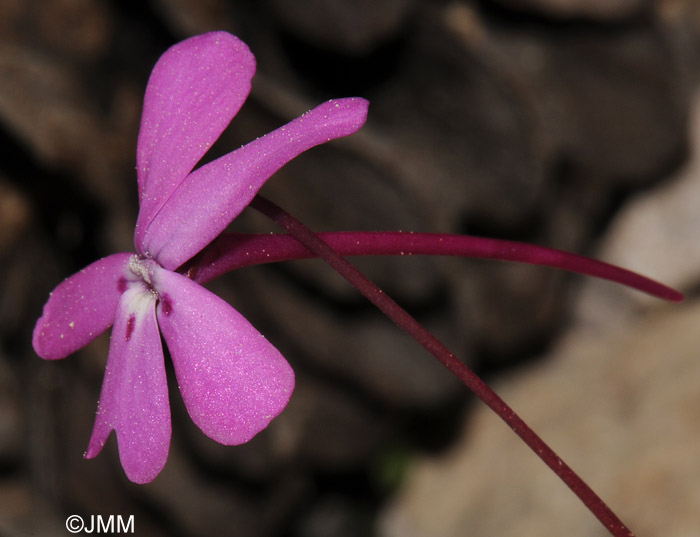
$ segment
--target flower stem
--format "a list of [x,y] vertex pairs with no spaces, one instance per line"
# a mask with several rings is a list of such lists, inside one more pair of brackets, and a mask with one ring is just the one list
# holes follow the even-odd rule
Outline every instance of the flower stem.
[[249,205],[274,221],[316,256],[321,258],[346,279],[368,299],[400,327],[423,346],[487,405],[551,468],[615,537],[634,537],[632,533],[593,490],[493,391],[469,368],[464,364],[442,343],[394,301],[321,238],[299,221],[278,206],[259,195]]

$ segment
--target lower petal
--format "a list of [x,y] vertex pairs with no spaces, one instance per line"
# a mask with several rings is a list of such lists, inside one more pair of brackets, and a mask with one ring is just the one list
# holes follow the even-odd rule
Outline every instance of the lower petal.
[[155,274],[154,283],[161,297],[157,310],[158,322],[171,354],[178,382],[186,408],[195,423],[206,435],[222,444],[233,445],[246,442],[262,430],[286,407],[294,387],[294,374],[289,364],[274,346],[270,343],[239,313],[217,296],[182,275],[162,269]]
[[42,316],[36,324],[33,335],[33,346],[37,354],[44,359],[54,359],[63,358],[84,346],[105,331],[114,321],[114,314],[120,297],[125,288],[128,262],[132,254],[120,253],[109,256],[97,261],[60,283],[52,293],[44,308]]
[[129,480],[138,483],[148,483],[158,475],[167,461],[171,435],[170,411],[163,354],[155,313],[155,296],[149,291],[139,288],[133,288],[126,291],[119,302],[117,314],[111,337],[109,355],[95,424],[85,458],[94,458],[102,449],[111,431],[116,432],[121,463]]

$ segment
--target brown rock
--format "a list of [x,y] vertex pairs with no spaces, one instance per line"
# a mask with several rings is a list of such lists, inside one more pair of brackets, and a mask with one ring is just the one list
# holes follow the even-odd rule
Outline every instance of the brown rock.
[[8,183],[1,175],[0,178],[0,257],[19,239],[21,234],[26,228],[30,220],[30,210],[28,201],[25,196]]
[[356,0],[349,2],[345,0],[307,0],[291,3],[281,0],[267,0],[266,5],[270,13],[277,18],[286,30],[317,46],[327,47],[347,53],[364,53],[386,40],[394,37],[398,33],[416,1],[412,0]]
[[515,10],[538,13],[557,18],[585,18],[604,21],[618,20],[639,14],[642,10],[651,4],[651,0],[495,0]]
[[[638,535],[686,536],[697,528],[697,507],[700,501],[700,467],[697,463],[697,446],[700,442],[697,413],[700,402],[698,349],[700,345],[700,304],[696,301],[683,306],[665,308],[615,333],[581,332],[570,334],[548,360],[525,374],[497,383],[496,391],[594,488]],[[403,489],[384,516],[382,533],[385,537],[425,535],[451,537],[455,535],[517,537],[549,535],[585,536],[606,534],[601,525],[559,481],[489,409],[479,407],[461,441],[445,455],[420,461],[409,471]]]
[[[612,223],[600,250],[600,257],[610,262],[625,266],[655,278],[682,291],[695,289],[700,281],[700,244],[697,239],[700,234],[700,117],[700,93],[696,93],[690,115],[690,153],[688,162],[666,183],[648,192],[637,195],[624,205]],[[586,283],[586,290],[577,313],[585,322],[603,325],[613,322],[626,313],[632,313],[641,306],[651,307],[659,303],[644,294],[591,281]],[[599,315],[602,310],[608,313],[603,316]]]
[[52,504],[30,489],[25,482],[14,480],[3,480],[0,484],[0,530],[4,535],[13,536],[50,537],[65,532],[65,519]]

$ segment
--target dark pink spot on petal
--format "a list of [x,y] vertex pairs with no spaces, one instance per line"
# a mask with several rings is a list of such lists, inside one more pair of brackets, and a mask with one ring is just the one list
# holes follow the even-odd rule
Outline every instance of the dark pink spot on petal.
[[131,315],[130,315],[127,321],[126,327],[125,340],[129,341],[133,332],[134,328],[135,320],[135,315],[133,314]]
[[122,293],[126,291],[127,287],[127,282],[126,278],[122,277],[118,280],[117,284],[117,288],[120,293]]
[[160,299],[161,301],[161,305],[162,311],[165,316],[169,316],[172,312],[172,303],[170,297],[166,294],[162,294]]

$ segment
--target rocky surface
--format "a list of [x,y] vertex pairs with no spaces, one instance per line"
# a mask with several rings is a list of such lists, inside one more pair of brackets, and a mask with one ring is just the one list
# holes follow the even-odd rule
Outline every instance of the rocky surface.
[[[661,535],[679,537],[695,534],[700,521],[698,514],[700,466],[697,455],[700,432],[697,417],[700,399],[698,350],[700,343],[697,327],[700,320],[700,303],[696,299],[682,306],[660,309],[610,333],[582,330],[566,336],[547,360],[523,374],[497,382],[495,388],[604,499],[638,535]],[[589,536],[606,534],[604,529],[567,488],[489,411],[479,406],[465,424],[463,437],[444,455],[419,462],[409,469],[403,488],[384,514],[382,536],[419,536],[452,537],[456,535],[518,537],[549,535]]]
[[[601,257],[654,275],[679,288],[692,290],[686,304],[669,306],[649,297],[600,282],[588,282],[575,305],[579,320],[544,359],[525,373],[508,377],[496,384],[496,391],[594,488],[638,535],[690,536],[699,530],[700,522],[698,515],[700,463],[696,453],[700,437],[697,414],[700,403],[700,336],[697,329],[700,318],[700,303],[692,292],[697,286],[700,225],[696,212],[700,182],[700,97],[697,93],[691,112],[691,158],[668,183],[631,199],[617,214],[601,247]],[[383,537],[431,535],[436,537],[461,535],[480,536],[605,535],[604,530],[577,500],[489,410],[481,406],[465,421],[463,437],[443,455],[423,459],[410,466],[398,495],[387,506],[379,523]]]
[[[623,206],[609,228],[600,248],[600,256],[613,263],[633,267],[643,273],[652,274],[660,280],[682,289],[695,289],[700,278],[700,243],[696,240],[700,229],[700,215],[697,209],[700,203],[700,94],[696,94],[689,112],[689,122],[691,141],[688,161],[670,177],[667,182],[651,191],[636,194]],[[623,322],[628,314],[632,314],[640,308],[652,306],[656,302],[646,295],[629,292],[621,288],[612,289],[591,280],[586,285],[586,292],[576,310],[581,322],[603,326]]]
[[563,19],[576,18],[583,18],[595,21],[617,21],[639,15],[653,4],[648,0],[496,0],[511,9],[515,9],[523,13],[535,13],[539,15]]

